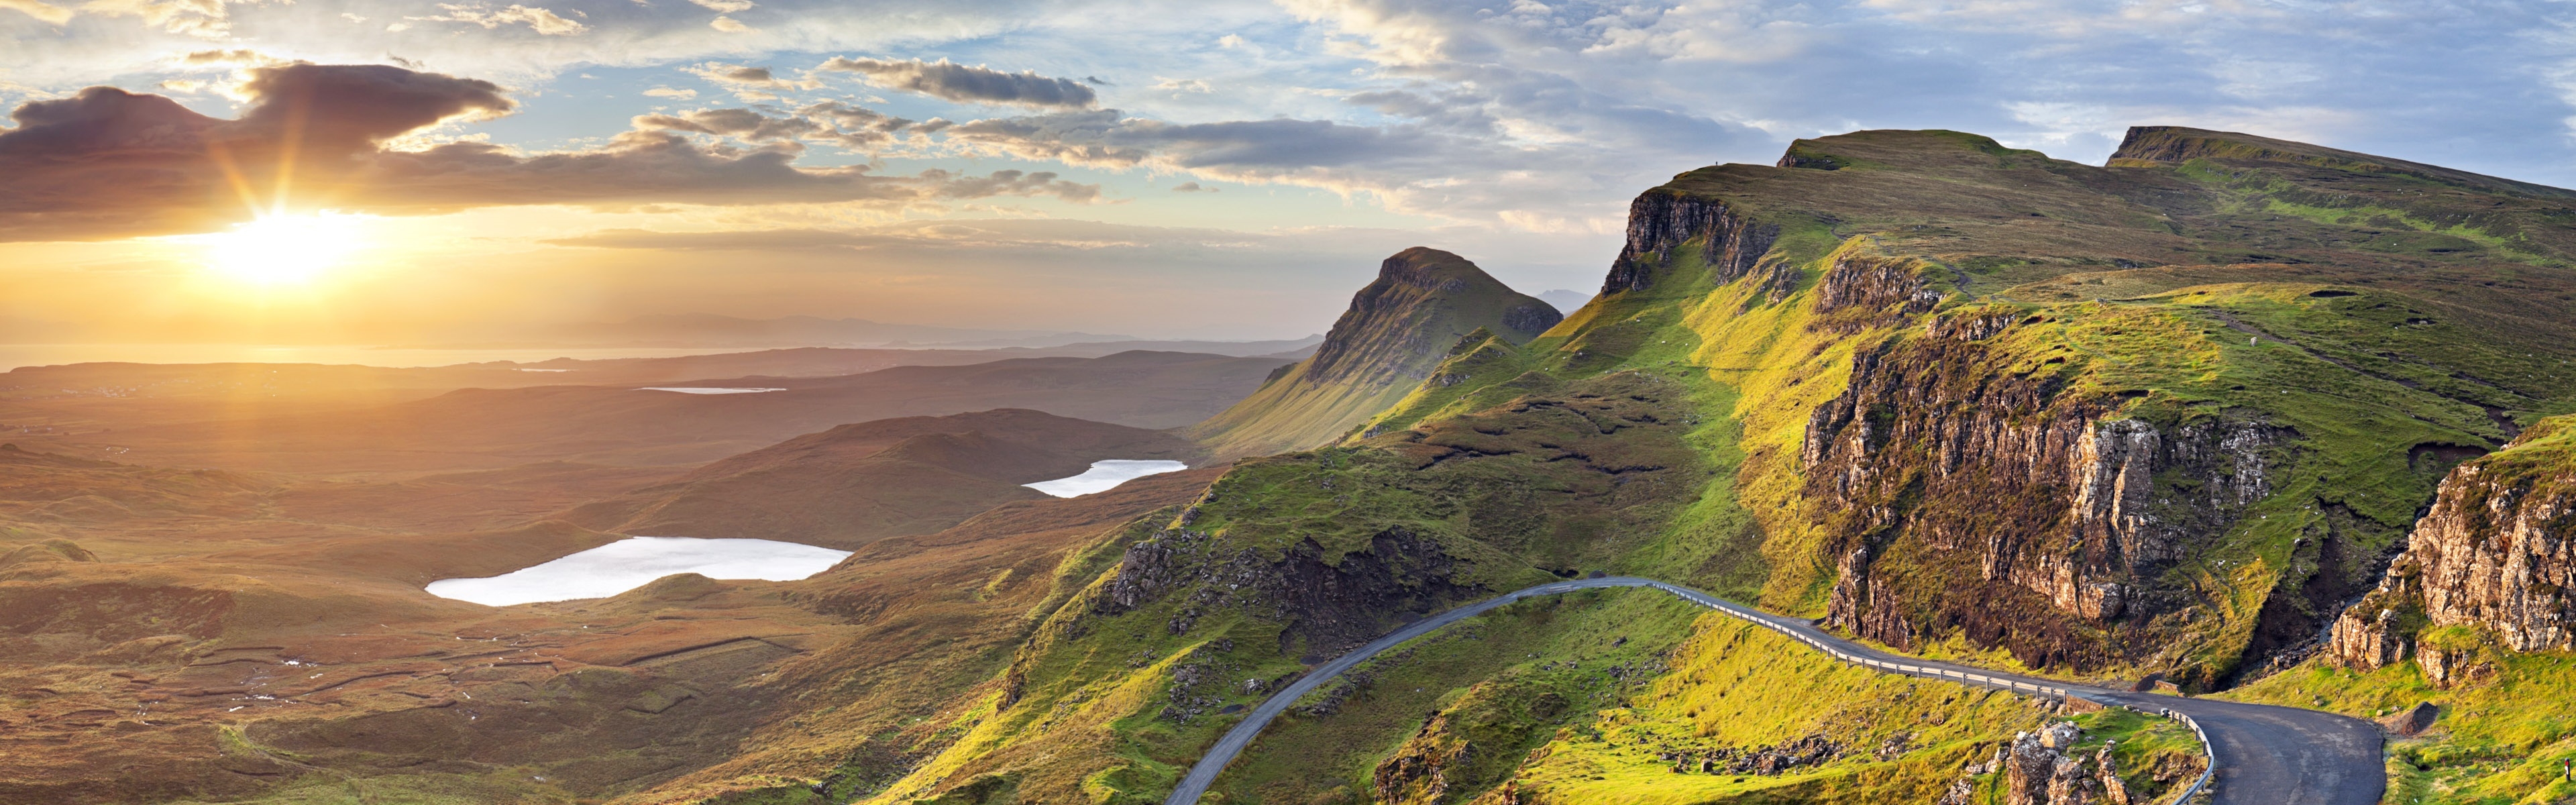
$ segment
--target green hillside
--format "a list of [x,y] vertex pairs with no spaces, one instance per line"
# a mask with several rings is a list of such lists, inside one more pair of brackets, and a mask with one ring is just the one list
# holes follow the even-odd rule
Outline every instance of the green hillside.
[[[1597,570],[1670,579],[1793,613],[1901,650],[2090,680],[2161,674],[2195,691],[2238,687],[2305,660],[2340,609],[2375,584],[2452,465],[2501,445],[2525,423],[2570,410],[2576,207],[2566,192],[2242,134],[2139,128],[2107,168],[2075,164],[1958,132],[1868,132],[1796,142],[1778,166],[1726,165],[1694,170],[1640,196],[1601,297],[1541,336],[1452,339],[1426,368],[1384,371],[1384,410],[1351,392],[1329,404],[1349,425],[1291,416],[1285,377],[1201,432],[1241,453],[1270,422],[1333,446],[1243,461],[1182,512],[1137,523],[1117,564],[1059,580],[1082,590],[1046,614],[994,685],[944,710],[964,714],[873,802],[1154,802],[1246,705],[1289,676],[1415,616],[1542,580]],[[1764,665],[1818,660],[1646,600],[1599,596],[1540,617],[1524,606],[1376,663],[1368,680],[1325,691],[1218,781],[1222,802],[1880,802],[1963,785],[1994,797],[1991,777],[1961,778],[1959,764],[2043,716],[1951,689],[1805,669],[1811,688],[1740,684]],[[1798,750],[1819,759],[1790,776],[1747,774],[1674,788],[1645,742],[1730,758]],[[2147,731],[2140,786],[2184,778],[2183,738]],[[1414,773],[1440,758],[1471,758],[1428,799]],[[1350,378],[1352,367],[1319,354],[1296,377]],[[1566,709],[1511,706],[1545,693]]]
[[1551,305],[1506,287],[1461,256],[1417,246],[1385,259],[1377,279],[1358,293],[1313,356],[1273,375],[1258,391],[1223,412],[1190,428],[1188,433],[1209,445],[1221,458],[1257,455],[1317,447],[1334,441],[1426,381],[1452,345],[1473,333],[1497,334],[1510,343],[1526,342],[1563,318]]

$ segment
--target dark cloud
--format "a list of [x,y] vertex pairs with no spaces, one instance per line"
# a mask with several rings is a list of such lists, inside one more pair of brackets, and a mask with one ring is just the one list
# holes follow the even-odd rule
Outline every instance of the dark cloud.
[[1093,106],[1097,100],[1094,91],[1082,82],[1039,75],[1034,72],[1008,73],[977,66],[958,65],[947,61],[894,60],[836,57],[821,65],[821,69],[864,74],[871,83],[891,89],[914,92],[956,102],[1012,104],[1039,107],[1078,109]]
[[[26,103],[12,114],[18,126],[0,131],[0,241],[96,239],[213,230],[270,205],[399,213],[511,204],[878,202],[894,206],[997,195],[1048,196],[1079,202],[1097,199],[1099,187],[1060,180],[1054,174],[1002,171],[978,177],[935,170],[911,176],[876,176],[864,166],[809,169],[792,164],[806,139],[856,144],[880,143],[911,122],[839,103],[818,104],[781,118],[735,108],[649,116],[602,148],[579,152],[524,155],[483,143],[457,142],[417,151],[388,150],[386,142],[446,120],[507,113],[514,104],[489,82],[383,66],[298,64],[253,69],[239,89],[250,101],[240,118],[227,120],[200,115],[162,96],[94,86],[66,99]],[[753,147],[694,141],[683,133],[733,138]]]
[[914,121],[835,101],[824,101],[796,109],[793,113],[775,116],[747,108],[693,110],[674,114],[657,114],[635,117],[632,124],[639,130],[679,131],[732,138],[753,143],[826,142],[856,151],[882,147],[916,125]]
[[1222,171],[1276,171],[1353,166],[1438,156],[1456,145],[1446,136],[1421,126],[1355,126],[1328,121],[1283,119],[1182,124],[1125,116],[1116,109],[978,120],[949,127],[944,133],[950,140],[1016,156],[1106,167],[1127,167],[1151,161],[1163,167]]

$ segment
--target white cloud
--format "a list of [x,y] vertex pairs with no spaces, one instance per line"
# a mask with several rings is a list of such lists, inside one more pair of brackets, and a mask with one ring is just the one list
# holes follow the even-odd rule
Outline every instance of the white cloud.
[[514,4],[495,12],[480,4],[450,4],[442,3],[438,6],[447,13],[435,16],[404,18],[413,21],[437,21],[460,22],[478,25],[486,29],[493,29],[504,25],[524,24],[537,34],[545,36],[569,36],[579,34],[587,30],[587,26],[580,22],[565,18],[548,9]]

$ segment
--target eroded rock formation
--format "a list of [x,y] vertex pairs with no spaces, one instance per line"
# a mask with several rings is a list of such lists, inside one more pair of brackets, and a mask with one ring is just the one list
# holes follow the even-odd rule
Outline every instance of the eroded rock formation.
[[2477,672],[2481,644],[2519,651],[2576,649],[2576,602],[2570,602],[2569,588],[2576,585],[2576,466],[2571,466],[2571,416],[2544,420],[2502,451],[2461,464],[2442,482],[2436,502],[2414,528],[2406,550],[2393,564],[2377,588],[2336,619],[2328,646],[2334,662],[2368,670],[2418,658],[2429,680],[2449,685]]
[[[1807,494],[1835,532],[1848,536],[1828,611],[1829,623],[1892,646],[1908,647],[1924,636],[1960,627],[1978,644],[2005,646],[2029,663],[2094,665],[2150,648],[2117,642],[2105,630],[2125,617],[2157,615],[2189,604],[2184,592],[2161,585],[2159,576],[2190,549],[2225,532],[2249,505],[2269,495],[2295,433],[2252,415],[2227,413],[2159,423],[2125,412],[2120,399],[2072,392],[2047,370],[2015,369],[1990,342],[2016,326],[2005,316],[1974,310],[1931,320],[1922,339],[1894,339],[1855,354],[1849,389],[1815,409],[1806,431]],[[1897,304],[1911,297],[1890,291],[1867,295]],[[1939,572],[1882,573],[1890,564]]]

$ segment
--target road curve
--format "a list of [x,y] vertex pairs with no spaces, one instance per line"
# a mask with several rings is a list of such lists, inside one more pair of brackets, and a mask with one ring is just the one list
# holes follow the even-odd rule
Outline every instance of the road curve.
[[1354,666],[1390,648],[1460,620],[1527,598],[1597,588],[1650,587],[1777,631],[1845,661],[1885,672],[1940,679],[2036,696],[2073,697],[2115,706],[2127,705],[2151,712],[2169,710],[2184,716],[2201,731],[2214,764],[2210,782],[2215,805],[2377,805],[2385,787],[2381,733],[2368,722],[2328,713],[2291,708],[2118,691],[1884,653],[1823,632],[1805,620],[1766,613],[1695,590],[1635,576],[1561,581],[1518,590],[1420,620],[1323,664],[1264,701],[1218,740],[1165,800],[1165,805],[1195,805],[1215,778],[1267,725],[1297,700]]

